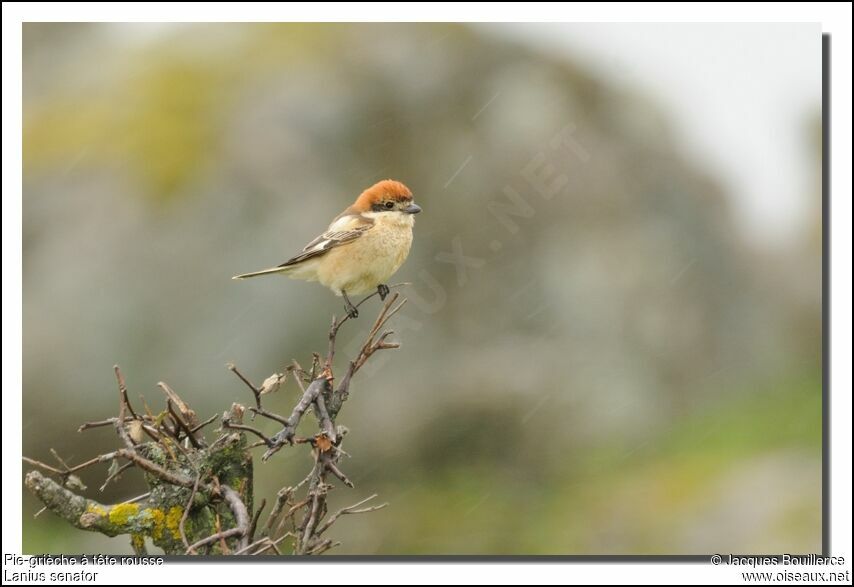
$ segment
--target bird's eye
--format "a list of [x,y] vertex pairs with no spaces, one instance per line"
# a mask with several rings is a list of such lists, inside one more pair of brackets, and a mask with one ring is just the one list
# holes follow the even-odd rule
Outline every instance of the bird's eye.
[[386,201],[384,205],[386,209],[387,209],[391,210],[394,206],[394,203],[390,201]]

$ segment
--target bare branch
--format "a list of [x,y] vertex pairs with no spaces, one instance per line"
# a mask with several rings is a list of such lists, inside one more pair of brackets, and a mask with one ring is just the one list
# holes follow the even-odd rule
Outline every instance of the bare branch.
[[369,513],[386,507],[389,503],[385,503],[378,505],[365,508],[360,508],[360,506],[377,497],[377,493],[370,496],[355,504],[339,510],[334,514],[316,530],[315,535],[319,536],[331,527],[339,517],[343,515],[352,514]]
[[[332,368],[335,351],[335,341],[338,331],[342,325],[350,319],[348,314],[337,320],[333,315],[332,325],[328,335],[329,343],[325,365],[325,369],[331,370]],[[356,310],[367,301],[378,295],[378,292],[373,292],[355,304]],[[390,290],[412,284],[409,282],[402,282],[388,286]],[[400,294],[395,293],[394,299]]]
[[[109,426],[114,426],[117,419],[115,418],[109,418],[101,421],[85,422],[78,428],[78,432],[82,432],[89,429],[98,427]],[[126,420],[127,421],[131,421],[133,418]]]
[[262,534],[264,536],[269,536],[273,525],[286,504],[293,494],[294,489],[290,487],[282,487],[277,493],[277,499],[269,515]]
[[320,554],[341,543],[335,543],[330,539],[326,539],[321,541],[318,545],[312,548],[304,554],[315,555]]
[[196,550],[204,546],[242,534],[243,530],[235,527],[227,530],[221,531],[198,541],[188,547],[185,554],[196,554]]
[[304,528],[300,546],[300,550],[303,554],[307,552],[307,547],[313,535],[318,522],[323,498],[319,493],[315,493],[312,497],[311,506]]
[[252,541],[254,537],[259,519],[267,503],[266,499],[262,499],[260,505],[255,512],[252,518],[249,529],[248,534],[248,540]]
[[227,368],[235,374],[252,392],[256,402],[256,406],[260,411],[261,407],[261,390],[257,387],[237,369],[236,365],[232,363],[227,363]]
[[239,548],[243,548],[248,545],[249,539],[248,533],[250,525],[250,519],[248,511],[238,492],[227,485],[222,484],[221,491],[224,499],[230,508],[234,516],[237,526],[240,531],[240,539]]
[[25,481],[26,487],[36,495],[48,509],[74,526],[80,529],[99,532],[108,536],[114,536],[131,533],[139,529],[135,521],[127,517],[109,515],[117,506],[102,504],[96,501],[85,498],[62,486],[51,479],[43,476],[37,471],[31,471],[26,476]]
[[331,419],[327,410],[323,393],[319,393],[314,400],[315,412],[319,421],[321,429],[333,445],[337,443],[337,436],[334,423]]
[[190,511],[194,503],[195,497],[201,482],[201,473],[199,472],[194,483],[190,496],[187,502],[179,524],[179,532],[182,542],[189,552],[190,545],[186,535],[185,526]]
[[219,415],[215,413],[213,416],[194,427],[190,432],[194,434],[202,429],[216,420]]
[[22,456],[22,460],[27,463],[41,468],[48,471],[62,476],[65,472],[61,470],[46,464],[40,461],[24,456]]
[[278,422],[281,424],[288,425],[288,420],[284,417],[279,415],[268,411],[262,408],[257,408],[249,407],[249,411],[255,414],[263,416],[267,418]]
[[294,359],[291,366],[289,367],[294,373],[297,384],[302,392],[305,395],[306,389],[304,383],[304,378],[308,376],[308,375],[298,362]]
[[133,450],[135,446],[124,426],[125,418],[125,410],[127,405],[127,390],[123,376],[118,365],[114,365],[114,370],[118,385],[120,397],[118,418],[113,421],[118,435],[128,449]]
[[194,484],[193,480],[185,476],[170,472],[157,464],[137,454],[135,450],[125,449],[119,449],[114,454],[132,461],[138,466],[166,482],[179,486],[188,488],[192,488]]
[[354,485],[350,480],[338,467],[332,460],[333,459],[329,458],[324,461],[325,468],[346,485],[353,489]]
[[282,536],[275,540],[269,542],[269,544],[263,548],[253,553],[254,555],[258,555],[262,554],[268,550],[271,549],[275,551],[277,555],[282,555],[281,551],[276,546],[288,537],[295,538],[297,537],[291,532],[287,532]]
[[274,441],[259,430],[251,426],[240,424],[234,424],[224,420],[222,426],[225,428],[249,432],[261,438],[264,444],[269,447],[273,445]]
[[198,420],[195,413],[185,401],[169,386],[162,381],[157,384],[167,397],[167,409],[176,423],[177,427],[183,431],[194,447],[199,448],[201,444],[192,431],[198,424]]
[[112,480],[116,479],[125,471],[130,468],[134,466],[134,462],[128,462],[121,466],[116,469],[115,472],[109,474],[102,485],[100,486],[99,491],[103,492],[107,486]]
[[157,384],[165,394],[170,401],[175,405],[180,413],[181,417],[189,428],[195,427],[198,423],[195,413],[183,399],[169,386],[164,382],[161,381]]
[[[134,552],[145,553],[145,536],[168,554],[245,554],[282,553],[277,545],[292,537],[294,553],[317,555],[340,544],[322,536],[342,515],[372,512],[386,506],[361,507],[375,495],[329,515],[328,493],[335,487],[326,480],[334,478],[351,488],[353,484],[339,466],[346,427],[335,423],[343,403],[347,399],[351,379],[376,351],[397,347],[385,325],[405,304],[397,292],[385,300],[356,356],[348,362],[344,376],[335,389],[333,367],[337,334],[350,316],[332,320],[326,356],[313,353],[310,369],[304,369],[296,359],[280,373],[273,373],[259,388],[232,364],[227,367],[252,391],[255,405],[248,408],[253,415],[277,422],[282,428],[271,436],[259,427],[243,424],[244,407],[236,402],[221,418],[223,433],[209,446],[201,430],[217,420],[217,414],[200,423],[191,407],[164,382],[157,383],[165,396],[165,409],[155,415],[140,395],[144,412],[136,412],[129,402],[126,383],[118,365],[114,368],[119,394],[118,416],[84,423],[78,430],[113,426],[120,440],[120,448],[72,466],[55,451],[51,451],[59,466],[24,457],[23,461],[58,477],[60,483],[31,470],[26,479],[27,487],[50,509],[77,527],[109,535],[131,534]],[[254,538],[267,501],[263,499],[253,513],[247,506],[253,499],[251,492],[252,447],[266,445],[263,461],[285,446],[311,444],[314,462],[310,472],[299,484],[280,489],[258,540]],[[141,470],[149,492],[116,505],[101,504],[73,493],[85,488],[74,472],[108,461],[112,462],[101,490],[132,466]],[[264,408],[262,396],[278,390],[291,370],[301,393],[288,418]],[[318,431],[299,437],[295,434],[309,408],[316,415]],[[378,294],[372,293],[355,304],[357,308]],[[260,442],[247,441],[247,434],[260,438]],[[175,517],[181,517],[175,529]]]
[[271,438],[271,442],[267,451],[262,456],[262,460],[265,461],[286,444],[293,444],[296,427],[300,424],[302,417],[309,406],[313,404],[320,393],[325,389],[330,388],[330,380],[323,376],[314,380],[304,392],[301,398],[286,421],[284,427],[276,435]]
[[127,408],[133,419],[139,419],[129,401],[126,384],[118,365],[114,365],[114,369],[118,384],[121,398],[121,400]]

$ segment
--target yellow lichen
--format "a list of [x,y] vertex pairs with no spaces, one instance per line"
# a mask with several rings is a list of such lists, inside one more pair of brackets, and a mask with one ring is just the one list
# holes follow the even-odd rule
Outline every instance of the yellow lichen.
[[98,516],[103,517],[107,515],[107,513],[105,509],[99,505],[94,503],[89,503],[85,513],[94,514]]
[[132,503],[122,503],[116,505],[110,510],[109,519],[112,524],[119,526],[124,526],[128,524],[130,518],[138,514],[139,512],[139,505]]
[[145,542],[144,535],[135,533],[131,535],[131,540],[132,546],[137,553],[144,551],[145,546]]
[[180,531],[180,522],[183,516],[183,509],[178,506],[172,506],[166,516],[166,526],[170,531],[176,540],[181,538]]
[[143,513],[150,519],[151,525],[151,535],[154,540],[159,540],[162,536],[165,525],[166,515],[160,508],[147,508]]

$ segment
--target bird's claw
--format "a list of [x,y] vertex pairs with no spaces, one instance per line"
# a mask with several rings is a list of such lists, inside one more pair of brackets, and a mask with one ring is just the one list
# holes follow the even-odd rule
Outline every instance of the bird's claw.
[[346,291],[342,291],[342,295],[345,303],[345,308],[348,318],[353,319],[357,318],[359,314],[357,309],[355,305],[351,301],[347,295]]
[[381,284],[377,286],[377,290],[381,300],[384,301],[388,295],[390,291],[389,287],[385,284]]

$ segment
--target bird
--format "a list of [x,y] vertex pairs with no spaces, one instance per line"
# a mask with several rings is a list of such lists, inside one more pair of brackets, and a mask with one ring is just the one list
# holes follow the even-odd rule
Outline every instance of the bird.
[[351,318],[358,317],[358,310],[348,296],[364,294],[375,290],[383,301],[389,292],[387,281],[400,267],[408,256],[413,238],[414,215],[423,210],[415,203],[411,190],[399,181],[387,179],[378,182],[364,190],[355,201],[330,223],[327,230],[311,241],[299,253],[278,266],[233,276],[238,280],[266,275],[277,274],[308,281],[317,281],[344,299],[347,315]]

